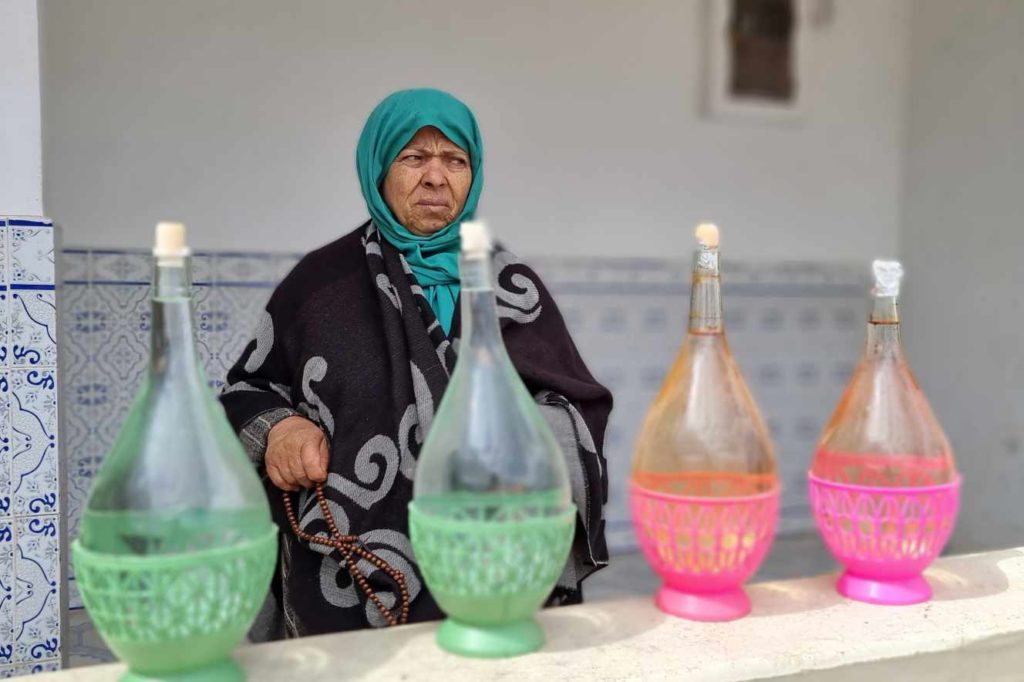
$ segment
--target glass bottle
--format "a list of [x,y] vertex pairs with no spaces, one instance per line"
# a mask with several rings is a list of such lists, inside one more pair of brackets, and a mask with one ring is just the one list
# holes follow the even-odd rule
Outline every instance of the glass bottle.
[[863,355],[840,401],[821,438],[813,461],[812,472],[819,479],[848,484],[885,487],[925,486],[949,483],[957,477],[952,449],[927,400],[910,369],[901,344],[898,302],[902,266],[896,261],[874,261],[873,268],[876,282]]
[[777,487],[776,463],[770,435],[727,342],[723,321],[717,227],[703,224],[698,229],[700,244],[694,258],[688,331],[680,352],[661,389],[647,415],[637,442],[633,463],[633,481],[643,488],[664,493],[715,497],[759,494]]
[[534,650],[543,643],[543,635],[532,617],[551,592],[567,558],[576,523],[564,456],[551,430],[519,376],[504,346],[494,292],[490,238],[482,223],[462,224],[461,288],[462,336],[456,366],[418,459],[410,515],[412,543],[427,585],[448,617],[437,635],[441,647],[462,655],[482,657],[508,656]]
[[671,614],[700,621],[729,621],[746,615],[752,607],[741,585],[755,572],[771,546],[778,515],[779,488],[772,444],[766,427],[727,343],[723,324],[717,227],[706,223],[697,228],[699,246],[694,259],[689,326],[680,354],[648,413],[637,442],[633,464],[630,505],[639,544],[653,569],[664,581],[655,598],[658,607]]
[[192,311],[190,257],[181,223],[160,223],[157,228],[152,300],[150,365],[134,403],[90,490],[74,551],[78,583],[88,610],[111,649],[128,663],[131,673],[126,679],[163,679],[188,670],[196,679],[242,679],[241,671],[227,659],[229,651],[240,641],[263,601],[276,558],[276,531],[262,485],[206,379],[195,348]]
[[941,553],[953,531],[959,507],[960,479],[956,471],[950,445],[908,366],[900,341],[898,302],[902,268],[898,261],[874,261],[875,288],[863,356],[819,442],[809,475],[810,503],[826,547],[846,569],[835,584],[839,593],[852,599],[876,604],[901,605],[920,603],[931,598],[932,590],[922,571]]

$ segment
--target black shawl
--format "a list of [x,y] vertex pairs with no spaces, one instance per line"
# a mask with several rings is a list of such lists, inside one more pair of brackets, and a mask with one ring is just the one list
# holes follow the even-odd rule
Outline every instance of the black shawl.
[[[283,418],[299,413],[322,427],[330,442],[329,478],[323,489],[340,532],[358,536],[363,545],[403,574],[411,599],[410,622],[434,619],[443,616],[422,581],[408,537],[407,510],[417,455],[455,363],[461,319],[457,310],[450,337],[444,334],[404,258],[369,222],[348,235],[306,256],[275,290],[259,322],[256,334],[230,372],[221,401],[265,482],[274,516],[282,531],[281,555],[268,606],[252,636],[257,639],[310,635],[386,624],[384,618],[354,583],[335,550],[298,540],[285,518],[281,493],[267,478],[262,464],[269,430]],[[549,603],[574,603],[581,600],[580,581],[607,563],[603,510],[609,485],[601,445],[612,402],[610,393],[594,380],[578,353],[556,305],[536,274],[507,251],[499,248],[494,257],[497,296],[504,340],[517,370],[551,424],[564,451],[579,513],[573,551]],[[326,524],[314,495],[307,492],[292,494],[300,527],[312,535],[327,534]],[[385,606],[396,606],[395,581],[364,560],[358,565]]]

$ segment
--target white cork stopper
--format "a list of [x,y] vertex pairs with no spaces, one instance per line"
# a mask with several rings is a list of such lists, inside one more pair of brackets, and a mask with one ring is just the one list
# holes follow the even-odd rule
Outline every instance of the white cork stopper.
[[186,229],[184,223],[163,221],[157,224],[155,234],[155,243],[153,251],[154,256],[161,261],[181,260],[191,254],[186,244]]
[[872,266],[875,283],[873,291],[874,296],[879,297],[895,297],[899,296],[901,280],[904,273],[902,265],[899,261],[891,260],[874,260]]
[[484,221],[472,221],[462,222],[460,230],[462,252],[467,255],[474,256],[486,255],[493,249],[493,243],[488,229]]
[[715,224],[709,223],[700,223],[695,230],[695,236],[700,244],[707,248],[714,249],[718,247],[720,237],[718,228]]

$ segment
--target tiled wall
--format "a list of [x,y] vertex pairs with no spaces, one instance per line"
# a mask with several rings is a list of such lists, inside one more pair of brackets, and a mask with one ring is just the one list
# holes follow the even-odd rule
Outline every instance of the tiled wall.
[[[65,431],[69,538],[77,537],[81,511],[91,484],[103,458],[116,437],[147,366],[150,337],[150,300],[151,259],[148,253],[116,251],[67,249],[62,252],[62,367],[65,377]],[[225,375],[250,338],[258,314],[277,281],[294,266],[298,256],[259,254],[221,253],[196,255],[193,260],[197,339],[211,385],[219,392]],[[82,606],[71,572],[69,596],[72,609]]]
[[59,484],[58,439],[57,327],[54,258],[55,232],[51,222],[41,219],[0,218],[0,382],[0,678],[60,667],[61,569],[61,492]]
[[[772,429],[785,485],[782,532],[809,528],[805,474],[815,442],[833,408],[859,354],[865,316],[866,281],[860,268],[815,265],[755,266],[725,262],[725,307],[731,344]],[[635,433],[684,336],[688,305],[689,263],[616,259],[530,259],[556,297],[583,354],[597,377],[611,387],[617,399],[606,442],[613,489],[607,514],[610,542],[618,551],[634,547],[624,492]],[[148,340],[150,258],[144,253],[69,250],[64,252],[64,367],[67,379],[66,434],[69,469],[68,494],[71,537],[77,533],[78,515],[90,483],[127,410],[147,360]],[[249,338],[258,314],[276,281],[295,263],[295,255],[220,253],[198,255],[194,268],[198,339],[212,385],[218,387]],[[78,604],[72,585],[72,604]]]
[[[783,488],[781,532],[794,532],[813,528],[806,497],[806,474],[814,447],[859,357],[866,318],[867,269],[854,266],[810,264],[754,265],[723,260],[723,299],[728,340],[771,430],[778,457]],[[684,339],[688,316],[690,263],[662,260],[603,259],[541,259],[532,261],[557,300],[576,341],[596,377],[610,387],[616,399],[605,441],[612,487],[607,511],[608,539],[612,549],[635,548],[626,495],[633,445],[641,423]]]

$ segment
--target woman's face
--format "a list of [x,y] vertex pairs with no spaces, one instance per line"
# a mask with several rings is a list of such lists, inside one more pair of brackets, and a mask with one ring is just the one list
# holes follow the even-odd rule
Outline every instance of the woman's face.
[[382,190],[383,198],[399,223],[417,235],[428,236],[447,226],[461,213],[472,184],[472,172],[468,153],[456,145],[435,127],[424,127],[419,130],[393,161],[384,180]]

